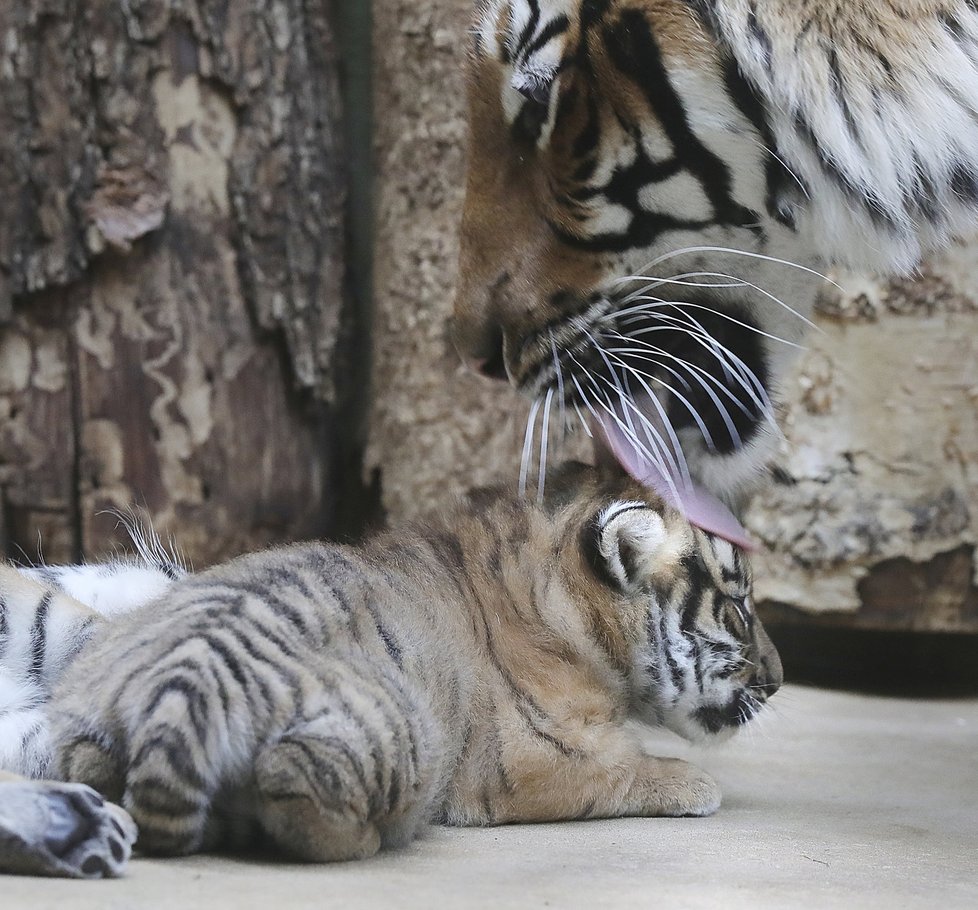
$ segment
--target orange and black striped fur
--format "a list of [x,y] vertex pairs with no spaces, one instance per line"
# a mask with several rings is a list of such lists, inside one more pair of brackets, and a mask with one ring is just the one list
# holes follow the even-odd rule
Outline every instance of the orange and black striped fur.
[[691,739],[720,738],[749,721],[782,680],[779,659],[753,611],[748,564],[732,546],[694,529],[632,481],[601,479],[593,469],[571,464],[557,472],[542,506],[495,492],[476,495],[445,519],[381,535],[360,549],[313,543],[260,552],[179,580],[151,605],[102,624],[56,686],[50,705],[56,776],[88,784],[129,811],[139,827],[139,848],[149,853],[184,854],[261,835],[291,857],[317,861],[364,857],[412,838],[426,821],[471,825],[613,816],[704,815],[718,808],[721,793],[709,775],[682,761],[645,754],[634,725],[663,725]]

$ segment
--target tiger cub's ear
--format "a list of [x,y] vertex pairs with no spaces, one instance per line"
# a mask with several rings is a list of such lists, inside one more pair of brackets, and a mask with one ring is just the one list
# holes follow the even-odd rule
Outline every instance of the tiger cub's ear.
[[634,593],[646,586],[649,579],[656,574],[668,542],[668,532],[662,517],[647,504],[639,501],[616,501],[602,509],[595,517],[589,529],[589,538],[586,542],[586,551],[593,569],[604,582],[626,594]]

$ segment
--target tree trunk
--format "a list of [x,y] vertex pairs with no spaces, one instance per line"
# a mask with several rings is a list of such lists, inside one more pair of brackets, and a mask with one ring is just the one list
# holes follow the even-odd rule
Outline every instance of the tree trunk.
[[[783,421],[786,437],[777,477],[752,504],[748,521],[764,547],[755,559],[757,592],[769,616],[790,621],[845,626],[978,632],[978,305],[978,247],[972,244],[933,262],[918,280],[885,284],[850,275],[842,283],[860,289],[843,297],[826,296],[810,346],[787,390]],[[447,339],[445,324],[451,309],[464,167],[464,64],[471,0],[437,0],[421,5],[405,0],[376,0],[375,9],[376,89],[380,183],[376,188],[377,214],[374,405],[368,462],[379,476],[383,502],[393,523],[435,505],[468,486],[500,479],[515,486],[526,407],[509,391],[463,372]]]
[[194,562],[206,562],[279,539],[327,532],[335,482],[336,344],[344,319],[344,189],[336,63],[328,0],[196,0],[96,0],[61,3],[29,0],[0,6],[0,197],[6,202],[0,225],[0,530],[7,555],[60,560],[97,554],[122,538],[111,511],[141,506],[163,534],[171,534]]

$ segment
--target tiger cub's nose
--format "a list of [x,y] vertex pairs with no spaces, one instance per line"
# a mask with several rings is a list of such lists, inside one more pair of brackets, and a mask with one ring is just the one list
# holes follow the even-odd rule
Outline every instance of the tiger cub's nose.
[[775,694],[781,686],[783,679],[780,667],[771,667],[766,659],[762,659],[760,666],[751,679],[750,686],[755,692],[759,691],[768,699]]

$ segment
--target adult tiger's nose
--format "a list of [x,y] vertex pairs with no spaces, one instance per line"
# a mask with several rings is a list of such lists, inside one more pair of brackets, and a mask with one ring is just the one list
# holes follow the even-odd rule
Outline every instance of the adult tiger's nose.
[[474,371],[487,378],[496,380],[507,381],[508,377],[502,355],[502,349],[500,348],[499,353],[488,359],[474,359],[469,361],[469,365]]
[[457,332],[453,331],[455,345],[462,360],[474,371],[487,378],[504,381],[508,380],[505,364],[502,331],[495,327],[488,327],[482,337],[474,341],[470,337],[463,343]]

